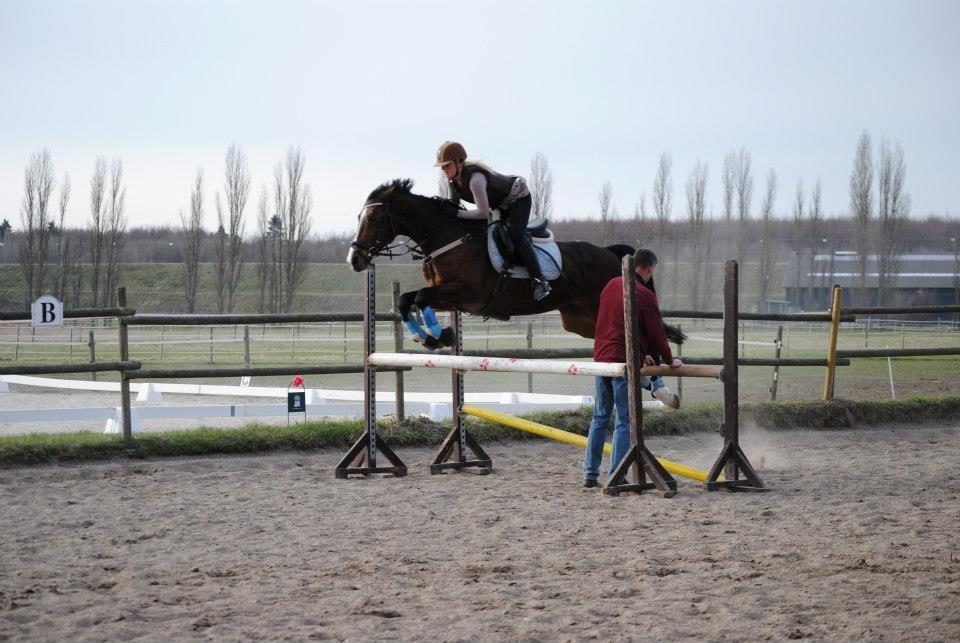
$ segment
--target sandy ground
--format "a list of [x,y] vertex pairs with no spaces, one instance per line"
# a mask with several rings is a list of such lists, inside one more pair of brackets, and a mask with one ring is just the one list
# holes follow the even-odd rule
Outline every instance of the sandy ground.
[[[767,494],[704,493],[690,482],[671,500],[652,494],[611,498],[579,488],[579,451],[550,442],[489,445],[496,469],[492,476],[427,474],[428,450],[401,450],[412,474],[405,478],[335,480],[332,469],[341,454],[329,452],[55,466],[0,471],[0,640],[381,639],[777,639],[958,639],[960,626],[960,426],[943,427],[890,427],[852,432],[743,432],[749,455],[774,491]],[[650,440],[655,453],[705,467],[719,451],[719,437],[707,434]]]

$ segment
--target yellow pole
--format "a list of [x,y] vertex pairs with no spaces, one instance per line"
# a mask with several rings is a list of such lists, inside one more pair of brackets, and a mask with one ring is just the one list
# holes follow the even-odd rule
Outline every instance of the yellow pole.
[[837,348],[840,318],[841,312],[841,287],[834,284],[832,293],[831,314],[831,322],[828,349],[827,364],[823,393],[823,400],[828,401],[833,398],[837,353]]
[[[557,441],[585,448],[588,440],[582,436],[534,422],[471,405],[463,405],[462,413],[521,430]],[[662,458],[656,458],[670,473],[702,482],[706,480],[707,472]],[[610,455],[611,446],[608,442],[604,444],[604,454]]]

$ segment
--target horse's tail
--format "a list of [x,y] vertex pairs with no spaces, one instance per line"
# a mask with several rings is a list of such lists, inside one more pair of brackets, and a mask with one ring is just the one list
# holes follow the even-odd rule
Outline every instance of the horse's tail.
[[605,248],[613,253],[620,259],[629,254],[633,254],[635,251],[633,247],[626,244],[612,244],[614,245],[605,246]]
[[680,327],[674,326],[664,323],[663,326],[668,340],[673,343],[679,345],[683,344],[687,337],[682,331]]

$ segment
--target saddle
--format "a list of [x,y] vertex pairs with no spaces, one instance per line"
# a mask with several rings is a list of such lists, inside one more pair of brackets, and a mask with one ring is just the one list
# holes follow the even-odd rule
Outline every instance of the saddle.
[[[498,218],[491,223],[493,238],[500,256],[509,264],[522,264],[522,260],[518,254],[513,241],[510,237],[506,223]],[[547,228],[549,219],[543,218],[527,225],[525,236],[526,243],[531,243],[541,239],[543,243],[552,241],[552,233]]]

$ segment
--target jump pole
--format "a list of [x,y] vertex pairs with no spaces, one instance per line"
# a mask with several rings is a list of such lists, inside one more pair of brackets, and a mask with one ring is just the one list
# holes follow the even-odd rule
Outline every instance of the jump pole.
[[[723,353],[724,363],[723,378],[724,400],[724,422],[721,428],[724,438],[724,445],[719,456],[711,468],[703,485],[704,490],[709,491],[724,489],[744,491],[769,491],[760,478],[741,449],[739,443],[739,413],[737,336],[738,326],[738,264],[734,259],[725,262],[724,285],[724,315]],[[725,480],[720,480],[721,471],[724,473]]]
[[[407,468],[401,460],[377,434],[376,417],[376,368],[365,360],[364,371],[364,432],[338,464],[335,469],[335,477],[342,479],[354,474],[365,475],[376,473],[384,473],[399,477],[406,476]],[[364,330],[363,345],[365,358],[375,352],[376,344],[376,287],[375,264],[370,264],[366,271],[366,282],[363,325]],[[377,466],[377,451],[382,453],[389,461],[391,466]]]
[[[542,424],[479,407],[466,404],[461,411],[465,414],[553,440],[580,447],[585,449],[587,442],[586,437]],[[707,472],[676,462],[663,458],[657,458],[667,471],[673,474],[701,482],[706,480]],[[604,455],[610,455],[612,451],[610,443],[605,443],[603,449]]]

